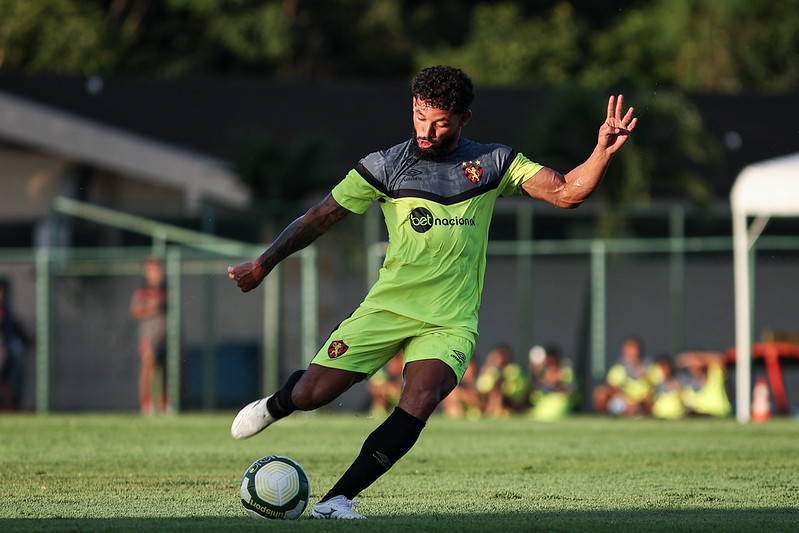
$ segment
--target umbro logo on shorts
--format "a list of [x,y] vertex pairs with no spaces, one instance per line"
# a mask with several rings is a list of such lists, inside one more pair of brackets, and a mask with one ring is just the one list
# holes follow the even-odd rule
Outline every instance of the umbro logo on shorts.
[[466,357],[464,353],[457,350],[453,350],[453,353],[449,355],[458,361],[459,365],[462,366],[466,363]]

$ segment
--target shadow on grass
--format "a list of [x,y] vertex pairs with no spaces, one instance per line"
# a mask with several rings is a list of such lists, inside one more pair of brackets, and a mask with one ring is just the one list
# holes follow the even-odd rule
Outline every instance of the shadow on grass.
[[615,533],[626,532],[750,532],[759,531],[795,533],[799,528],[799,507],[791,508],[725,510],[721,509],[592,511],[488,514],[455,514],[372,516],[368,520],[348,521],[318,521],[310,519],[308,512],[296,521],[262,521],[247,517],[125,518],[54,518],[38,519],[12,518],[0,519],[0,530],[4,533],[38,531],[114,532],[233,531],[290,531],[294,532],[349,531],[390,532],[403,531],[439,533],[526,531],[601,532]]

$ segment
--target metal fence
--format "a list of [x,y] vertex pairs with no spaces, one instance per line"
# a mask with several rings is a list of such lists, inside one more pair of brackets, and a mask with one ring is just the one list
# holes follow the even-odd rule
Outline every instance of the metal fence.
[[[56,200],[54,212],[150,236],[151,247],[82,248],[42,247],[36,250],[0,248],[0,270],[32,272],[35,291],[35,410],[40,411],[131,407],[137,365],[134,335],[127,314],[129,295],[139,279],[144,258],[155,253],[165,259],[169,290],[167,373],[172,409],[228,407],[229,401],[220,390],[218,373],[227,372],[228,387],[243,389],[243,379],[260,394],[275,391],[287,365],[306,364],[316,352],[320,338],[320,292],[342,280],[320,280],[317,249],[311,246],[287,261],[267,278],[261,298],[233,299],[224,273],[229,263],[255,258],[265,248],[175,227],[67,199]],[[516,240],[490,240],[486,287],[497,294],[486,294],[481,312],[481,342],[510,341],[520,355],[533,344],[566,339],[567,351],[582,362],[585,390],[604,379],[619,332],[652,326],[653,330],[636,332],[656,338],[662,349],[674,355],[703,336],[722,349],[732,344],[732,236],[685,236],[680,211],[670,211],[669,237],[641,239],[532,239],[532,210],[514,212],[518,229]],[[753,258],[758,290],[756,327],[790,328],[799,323],[791,305],[799,296],[795,275],[799,261],[799,237],[764,235],[758,240]],[[387,245],[375,231],[374,209],[364,221],[366,253],[362,275],[368,287],[377,275]],[[243,345],[249,353],[243,368],[229,374]],[[286,346],[294,341],[302,361],[285,361]],[[569,301],[558,301],[560,292],[569,293]],[[128,399],[112,402],[107,399],[116,394]],[[720,333],[707,335],[714,326]]]
[[[215,298],[212,278],[220,279],[230,263],[256,258],[264,248],[185,229],[65,198],[57,198],[52,205],[55,212],[150,236],[153,245],[146,248],[84,248],[44,246],[32,253],[36,268],[36,310],[35,405],[38,412],[49,412],[53,405],[53,393],[72,367],[68,360],[85,362],[86,356],[77,357],[66,354],[69,350],[91,351],[91,347],[80,343],[93,335],[74,335],[75,330],[97,330],[96,322],[113,312],[117,324],[124,319],[131,279],[139,276],[146,256],[155,255],[163,258],[168,286],[166,371],[168,396],[173,412],[182,410],[181,399],[186,397],[185,384],[180,382],[186,374],[185,313],[198,300],[202,300],[200,316],[194,318],[195,329],[200,331],[202,390],[202,406],[209,409],[218,406],[214,381],[214,349],[219,340],[212,335],[220,312],[224,312]],[[249,330],[248,337],[260,337],[260,392],[277,388],[279,381],[279,361],[281,308],[280,299],[281,269],[277,267],[265,281],[260,313],[260,331]],[[315,352],[318,334],[315,316],[317,291],[316,248],[309,247],[297,254],[301,278],[302,354],[307,362]],[[96,280],[89,292],[122,295],[115,298],[105,298],[94,313],[84,299],[84,307],[74,311],[79,320],[69,319],[75,298],[57,296],[68,289],[69,280],[83,279],[78,290],[87,290],[87,279]],[[111,334],[106,350],[121,351],[135,343]],[[85,381],[89,387],[97,377],[73,376],[72,382]],[[187,296],[185,285],[192,276],[200,279],[194,283],[191,296]],[[62,400],[70,409],[81,405]],[[72,345],[62,342],[65,336],[73,339]],[[16,260],[26,259],[18,250]],[[118,326],[107,324],[110,329],[121,330]],[[246,369],[247,375],[253,375],[253,369]]]

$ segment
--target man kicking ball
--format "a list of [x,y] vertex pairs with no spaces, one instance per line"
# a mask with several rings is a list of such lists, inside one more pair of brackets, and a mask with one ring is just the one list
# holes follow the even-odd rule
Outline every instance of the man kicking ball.
[[565,175],[534,162],[505,145],[476,143],[460,136],[470,117],[474,93],[471,79],[460,70],[444,65],[423,69],[412,81],[413,137],[393,147],[365,156],[324,199],[286,227],[269,248],[257,259],[228,269],[229,276],[244,293],[257,287],[281,260],[307,246],[351,212],[362,214],[375,200],[381,204],[390,241],[378,279],[358,308],[335,329],[307,369],[296,371],[276,393],[245,406],[232,422],[231,433],[237,439],[250,437],[297,410],[308,411],[329,404],[356,383],[369,378],[402,349],[404,383],[397,408],[367,438],[355,461],[312,511],[312,517],[343,519],[366,518],[354,511],[354,498],[393,466],[414,445],[431,414],[460,381],[474,352],[484,275],[489,225],[497,198],[519,193],[564,208],[576,208],[597,188],[613,154],[625,143],[637,122],[631,107],[624,113],[622,96],[609,98],[606,119],[599,129],[597,143],[588,159]]

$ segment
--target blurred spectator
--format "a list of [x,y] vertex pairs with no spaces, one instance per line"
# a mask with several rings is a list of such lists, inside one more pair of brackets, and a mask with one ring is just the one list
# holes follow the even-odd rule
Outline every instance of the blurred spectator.
[[724,355],[718,352],[700,351],[692,351],[679,354],[676,359],[676,365],[687,370],[690,377],[687,384],[682,387],[682,399],[687,413],[697,415],[724,417],[731,415],[732,409],[726,390],[726,365]]
[[534,346],[529,352],[529,362],[530,380],[528,394],[528,399],[530,406],[529,415],[533,420],[547,421],[556,420],[566,417],[572,410],[574,403],[574,374],[573,369],[562,361],[559,350],[555,347]]
[[371,377],[367,383],[367,387],[371,397],[371,414],[382,417],[390,413],[398,403],[402,388],[403,380],[402,372],[403,368],[403,352],[400,351],[382,368]]
[[486,359],[481,367],[476,380],[476,387],[479,394],[483,413],[492,417],[506,416],[510,412],[506,404],[501,390],[503,369],[511,363],[511,354],[509,349],[503,345],[493,349],[487,354]]
[[649,380],[653,387],[651,407],[651,413],[655,418],[664,419],[682,419],[686,414],[682,399],[682,385],[675,375],[673,362],[667,357],[660,357],[651,368],[649,374]]
[[653,389],[647,377],[648,371],[648,364],[644,361],[642,341],[636,337],[629,337],[622,343],[619,361],[609,369],[605,383],[597,386],[594,390],[593,399],[596,412],[605,413],[621,416],[639,416],[645,414],[647,405],[651,398]]
[[493,349],[487,354],[486,359],[477,376],[476,385],[481,401],[483,413],[490,417],[506,417],[523,402],[526,386],[524,374],[520,367],[512,362],[512,353],[507,346],[502,345]]
[[10,287],[8,281],[0,278],[0,410],[19,410],[24,374],[25,355],[29,342],[29,337],[11,309],[10,298]]
[[476,385],[477,362],[472,358],[462,379],[458,385],[442,402],[443,414],[450,418],[461,418],[476,419],[481,417],[480,400]]
[[145,283],[134,291],[130,308],[131,317],[139,322],[139,336],[138,349],[140,357],[140,369],[138,386],[141,413],[146,414],[153,414],[155,404],[165,413],[168,409],[168,401],[166,391],[165,367],[166,357],[166,304],[167,300],[164,271],[160,260],[151,256],[145,262],[143,268]]

